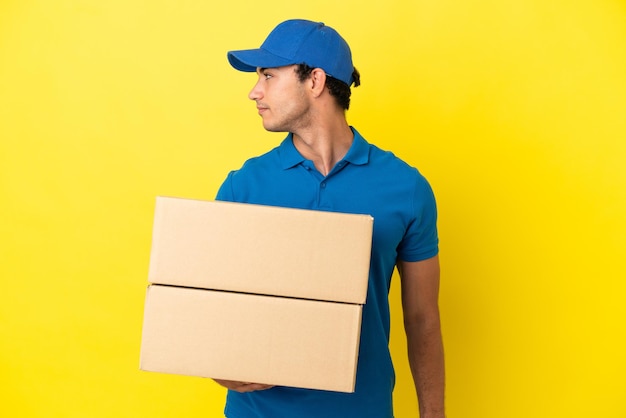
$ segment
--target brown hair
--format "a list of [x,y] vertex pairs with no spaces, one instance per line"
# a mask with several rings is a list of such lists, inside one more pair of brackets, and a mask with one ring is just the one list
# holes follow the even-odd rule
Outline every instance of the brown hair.
[[[338,105],[345,110],[349,109],[351,92],[350,86],[343,82],[331,76],[327,76],[326,85],[330,93],[335,99]],[[295,70],[298,76],[300,81],[306,80],[310,75],[314,68],[304,64],[297,65]],[[354,80],[354,86],[357,87],[360,85],[360,74],[355,67],[352,76]]]

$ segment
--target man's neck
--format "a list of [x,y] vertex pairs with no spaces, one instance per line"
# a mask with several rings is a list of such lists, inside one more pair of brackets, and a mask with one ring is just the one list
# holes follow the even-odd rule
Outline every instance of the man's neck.
[[293,144],[303,157],[313,162],[317,170],[324,176],[328,175],[333,168],[340,160],[344,158],[352,144],[354,135],[345,118],[341,118],[326,124],[318,124],[308,129],[293,134]]

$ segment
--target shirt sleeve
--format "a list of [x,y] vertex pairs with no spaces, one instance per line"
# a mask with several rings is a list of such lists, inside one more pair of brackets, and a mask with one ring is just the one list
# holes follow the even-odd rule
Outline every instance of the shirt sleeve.
[[232,202],[235,201],[233,189],[232,184],[232,179],[234,171],[231,171],[226,178],[220,187],[217,193],[215,200],[222,201],[228,201]]
[[435,197],[431,187],[427,180],[423,177],[420,174],[415,185],[412,204],[412,216],[404,236],[398,247],[398,258],[404,261],[412,262],[424,260],[433,257],[438,254],[438,251],[437,210]]

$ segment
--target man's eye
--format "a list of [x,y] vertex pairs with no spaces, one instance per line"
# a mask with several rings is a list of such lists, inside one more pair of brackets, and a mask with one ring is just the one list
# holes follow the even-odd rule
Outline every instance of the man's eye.
[[263,77],[264,76],[266,80],[271,78],[272,76],[271,74],[267,73],[263,73]]

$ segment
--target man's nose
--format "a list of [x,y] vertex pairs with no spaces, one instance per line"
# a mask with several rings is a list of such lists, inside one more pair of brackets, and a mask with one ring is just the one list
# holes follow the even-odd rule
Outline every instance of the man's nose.
[[253,87],[251,91],[250,91],[248,95],[249,99],[256,101],[256,100],[260,100],[263,96],[262,90],[260,86],[260,79]]

